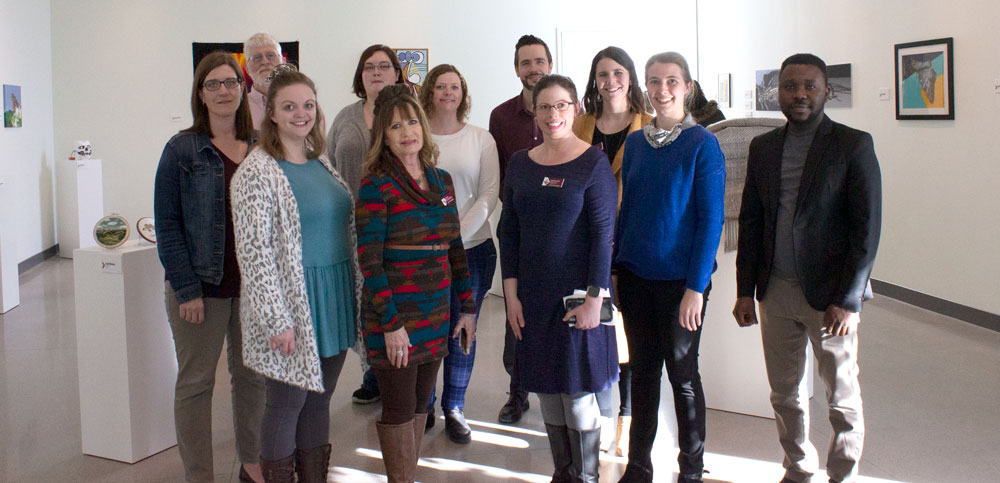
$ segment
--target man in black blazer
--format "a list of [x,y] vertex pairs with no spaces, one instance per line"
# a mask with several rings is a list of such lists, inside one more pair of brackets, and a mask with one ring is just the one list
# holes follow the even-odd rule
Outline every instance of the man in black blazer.
[[741,327],[757,324],[754,296],[759,300],[765,360],[786,472],[782,483],[809,481],[818,468],[817,449],[809,442],[808,398],[805,390],[806,344],[811,343],[819,362],[819,373],[827,389],[830,419],[834,433],[828,455],[827,472],[831,482],[846,482],[856,476],[864,439],[864,426],[857,365],[858,338],[857,332],[863,300],[871,298],[869,280],[879,240],[881,223],[881,177],[870,134],[831,121],[822,110],[829,92],[824,61],[811,54],[796,54],[783,61],[779,77],[779,102],[788,124],[758,137],[751,142],[741,208],[737,265],[738,298],[733,313]]

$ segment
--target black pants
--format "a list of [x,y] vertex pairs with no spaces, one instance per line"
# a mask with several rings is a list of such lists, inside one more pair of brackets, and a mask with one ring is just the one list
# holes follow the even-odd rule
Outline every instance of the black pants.
[[509,390],[511,395],[516,395],[522,401],[527,400],[528,392],[521,389],[516,359],[516,346],[517,340],[509,323],[505,317],[505,337],[502,358],[504,367],[506,371],[510,376],[510,381]]
[[[698,366],[698,352],[701,330],[690,332],[679,324],[679,307],[686,289],[684,280],[666,281],[646,280],[624,269],[619,275],[618,289],[625,322],[625,330],[629,348],[632,377],[632,422],[630,432],[629,466],[635,466],[639,473],[652,474],[651,451],[656,434],[662,369],[665,363],[669,381],[673,389],[675,410],[678,427],[679,467],[681,475],[701,475],[703,468],[704,443],[706,435],[705,402]],[[703,319],[711,285],[704,291]]]

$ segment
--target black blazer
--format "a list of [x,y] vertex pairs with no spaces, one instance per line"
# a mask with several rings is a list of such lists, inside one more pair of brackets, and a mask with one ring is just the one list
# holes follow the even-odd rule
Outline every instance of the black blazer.
[[[863,301],[871,298],[869,279],[878,246],[881,226],[881,177],[871,135],[835,122],[824,115],[807,155],[797,199],[792,232],[798,278],[806,299],[815,310],[824,311],[832,304],[859,313]],[[781,165],[787,125],[753,138],[749,150],[746,181],[739,220],[739,235],[737,261],[737,296],[756,296],[758,300],[763,299],[772,268],[780,187]]]

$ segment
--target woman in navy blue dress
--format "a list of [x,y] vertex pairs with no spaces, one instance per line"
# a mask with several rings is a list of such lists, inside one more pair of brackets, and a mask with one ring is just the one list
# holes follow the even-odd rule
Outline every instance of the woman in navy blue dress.
[[[538,395],[555,466],[553,481],[597,481],[600,445],[600,415],[595,393],[608,389],[618,378],[618,359],[614,328],[600,324],[600,289],[608,288],[614,220],[617,202],[617,186],[605,153],[578,138],[572,132],[578,94],[571,80],[554,74],[539,81],[532,92],[537,126],[543,131],[544,142],[536,148],[515,153],[510,159],[503,191],[504,208],[499,226],[503,282],[508,321],[517,339],[517,366],[523,388]],[[567,313],[561,299],[579,289],[589,292],[583,305]],[[575,327],[568,326],[569,317],[576,317]]]

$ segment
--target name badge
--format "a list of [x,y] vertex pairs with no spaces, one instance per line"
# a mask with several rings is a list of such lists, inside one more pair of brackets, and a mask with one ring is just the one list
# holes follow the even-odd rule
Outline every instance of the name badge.
[[544,177],[541,186],[543,187],[562,188],[565,182],[565,178],[556,178]]
[[449,195],[444,196],[441,201],[444,206],[447,206],[456,200],[454,196],[449,194]]

